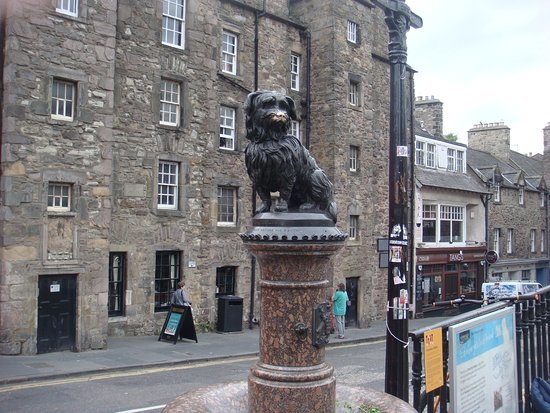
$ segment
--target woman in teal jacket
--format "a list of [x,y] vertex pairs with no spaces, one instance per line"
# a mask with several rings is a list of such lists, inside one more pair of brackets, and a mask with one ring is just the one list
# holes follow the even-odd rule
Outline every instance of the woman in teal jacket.
[[332,306],[337,325],[338,335],[337,337],[341,339],[345,338],[345,316],[347,307],[348,297],[346,290],[345,284],[341,283],[338,284],[338,288],[333,296],[333,304]]

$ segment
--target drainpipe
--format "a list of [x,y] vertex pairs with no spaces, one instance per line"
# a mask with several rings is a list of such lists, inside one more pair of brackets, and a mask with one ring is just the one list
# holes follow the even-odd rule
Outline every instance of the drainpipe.
[[[262,11],[256,10],[255,14],[254,29],[254,91],[257,91],[259,86],[259,18],[266,14],[266,0],[263,0],[263,7]],[[255,284],[256,274],[256,257],[252,254],[250,263],[251,267],[250,294],[249,319],[249,329],[253,329],[254,309]],[[252,216],[254,216],[256,208],[256,191],[253,187],[252,196]]]
[[311,34],[308,29],[306,32],[305,30],[306,42],[306,117],[305,146],[308,150],[310,145],[311,123]]
[[[485,219],[485,233],[486,253],[489,249],[489,201],[492,197],[492,193],[488,193],[486,194],[480,194],[481,201],[484,207]],[[488,263],[485,258],[483,262],[484,270],[484,282],[487,282],[488,272]]]

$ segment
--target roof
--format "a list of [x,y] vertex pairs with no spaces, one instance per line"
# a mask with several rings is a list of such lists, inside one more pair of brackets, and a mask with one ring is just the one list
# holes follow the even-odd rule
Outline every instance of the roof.
[[471,172],[465,173],[455,173],[420,167],[415,167],[415,178],[421,185],[426,186],[471,192],[478,193],[487,193],[489,192],[485,185]]

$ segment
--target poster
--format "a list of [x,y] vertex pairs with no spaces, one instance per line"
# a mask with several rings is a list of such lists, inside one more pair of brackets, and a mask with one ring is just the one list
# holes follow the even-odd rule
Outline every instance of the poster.
[[172,312],[168,320],[165,330],[164,329],[165,334],[170,335],[175,335],[180,321],[183,314],[179,313]]
[[517,395],[517,378],[514,307],[511,307],[449,327],[450,367],[451,411],[465,413],[516,413],[518,404]]
[[443,348],[442,331],[441,327],[436,329],[427,331],[424,334],[425,371],[426,394],[438,388],[443,386],[444,382],[443,377]]

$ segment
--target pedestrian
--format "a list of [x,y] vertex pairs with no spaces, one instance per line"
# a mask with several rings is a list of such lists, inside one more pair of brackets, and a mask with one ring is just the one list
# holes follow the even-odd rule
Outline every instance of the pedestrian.
[[349,299],[346,291],[346,287],[344,283],[340,283],[333,297],[333,313],[335,317],[337,326],[338,334],[337,338],[341,339],[345,338],[345,318],[347,306]]
[[190,306],[191,304],[188,299],[187,293],[183,290],[184,285],[185,287],[185,282],[183,281],[179,281],[177,287],[176,291],[172,294],[171,300],[171,304],[174,304],[184,306]]

